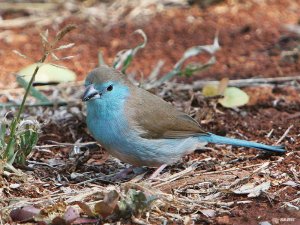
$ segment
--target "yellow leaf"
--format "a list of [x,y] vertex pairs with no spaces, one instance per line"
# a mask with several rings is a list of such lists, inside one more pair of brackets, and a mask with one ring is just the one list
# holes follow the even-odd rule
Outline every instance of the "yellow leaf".
[[218,87],[217,85],[209,84],[207,85],[205,85],[202,90],[202,94],[206,97],[210,97],[218,95]]
[[[72,71],[68,69],[64,68],[63,68],[49,64],[42,64],[35,78],[35,82],[38,83],[48,83],[52,82],[59,83],[64,82],[75,81],[76,79],[76,74]],[[18,72],[18,75],[23,76],[24,80],[25,79],[28,83],[37,65],[36,63],[28,66],[24,68]]]

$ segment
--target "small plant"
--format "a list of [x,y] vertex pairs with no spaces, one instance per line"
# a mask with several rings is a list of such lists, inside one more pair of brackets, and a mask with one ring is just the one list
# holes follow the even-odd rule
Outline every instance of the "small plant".
[[[37,121],[29,120],[23,120],[17,124],[14,137],[13,139],[14,141],[13,145],[14,149],[7,152],[8,157],[3,159],[7,160],[7,163],[12,164],[13,162],[19,164],[24,165],[26,159],[29,155],[36,144],[38,140],[38,136],[40,129],[40,125]],[[11,131],[10,132],[11,126],[10,128],[11,121],[5,118],[0,122],[0,149],[4,149],[6,146],[6,140],[9,140]]]
[[[181,58],[177,62],[173,67],[171,71],[165,74],[159,79],[157,78],[159,71],[155,71],[154,73],[150,74],[147,80],[142,85],[143,88],[147,89],[152,89],[161,85],[165,82],[170,80],[177,76],[187,76],[187,77],[191,76],[195,73],[203,70],[215,64],[216,60],[214,55],[216,51],[220,50],[220,46],[218,41],[218,37],[216,36],[212,45],[204,45],[194,46],[186,50]],[[125,49],[118,52],[113,62],[113,67],[120,70],[124,73],[129,66],[137,52],[141,49],[145,47],[147,43],[147,35],[140,29],[133,32],[142,36],[144,41],[133,48],[129,49]],[[200,54],[207,53],[211,56],[209,60],[204,64],[198,63],[192,63],[183,68],[184,63],[189,59],[194,56],[200,55]],[[99,62],[103,63],[102,55],[100,53],[99,58]]]
[[119,213],[124,217],[133,215],[137,217],[139,217],[150,209],[153,202],[158,199],[157,196],[147,196],[144,192],[137,190],[133,189],[129,189],[124,198],[119,202],[118,207]]
[[[21,116],[24,110],[26,100],[31,91],[33,83],[38,72],[40,68],[49,56],[51,56],[52,60],[56,61],[61,60],[55,55],[55,51],[61,50],[72,47],[75,44],[70,44],[58,46],[59,41],[69,32],[75,28],[75,25],[68,25],[58,32],[55,37],[53,41],[48,41],[48,30],[44,34],[40,34],[42,39],[43,49],[42,57],[37,61],[37,64],[30,80],[27,85],[26,90],[24,95],[20,106],[15,117],[10,121],[5,118],[0,121],[0,161],[6,165],[0,167],[8,169],[13,170],[12,164],[15,163],[24,164],[27,157],[30,153],[36,144],[38,140],[39,124],[35,121],[25,120],[21,121]],[[27,59],[30,58],[23,54],[17,51],[13,51],[17,54],[22,57]],[[65,57],[61,59],[71,58],[69,57]]]
[[114,58],[113,67],[117,69],[121,69],[122,72],[125,73],[127,68],[128,68],[137,52],[141,49],[145,47],[147,43],[147,37],[143,30],[139,29],[135,31],[134,30],[134,34],[138,34],[142,36],[143,40],[143,42],[135,47],[131,49],[124,49],[118,52]]

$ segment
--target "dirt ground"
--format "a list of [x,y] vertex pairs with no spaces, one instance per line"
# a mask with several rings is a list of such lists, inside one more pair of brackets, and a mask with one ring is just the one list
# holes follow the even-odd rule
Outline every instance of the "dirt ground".
[[[88,72],[97,66],[99,49],[109,65],[118,51],[134,46],[141,39],[132,33],[137,29],[142,28],[148,38],[147,46],[138,53],[128,71],[142,77],[149,75],[160,59],[165,62],[160,74],[167,73],[189,47],[212,43],[217,32],[221,48],[216,54],[217,63],[212,67],[189,78],[179,78],[180,83],[192,83],[198,80],[219,80],[225,77],[231,79],[293,77],[300,77],[300,50],[290,58],[283,58],[282,54],[300,47],[300,35],[289,30],[284,26],[288,24],[300,25],[300,0],[233,1],[229,0],[203,8],[196,3],[192,5],[147,5],[147,14],[144,8],[134,13],[131,5],[118,18],[117,11],[108,12],[105,17],[96,17],[93,10],[84,10],[84,8],[99,9],[96,1],[78,2],[83,8],[77,8],[73,5],[62,4],[56,9],[57,17],[44,25],[38,25],[34,22],[17,27],[13,25],[5,27],[0,20],[0,91],[17,88],[14,73],[30,63],[11,52],[15,49],[35,59],[39,59],[41,55],[40,31],[48,28],[50,37],[66,24],[74,23],[79,27],[66,36],[64,43],[75,43],[74,47],[67,50],[68,55],[75,55],[73,59],[59,63],[78,73],[78,81],[83,80]],[[162,179],[190,168],[192,162],[201,162],[196,169],[180,178],[167,182],[146,184],[151,188],[185,199],[202,199],[197,194],[204,190],[200,183],[209,183],[208,189],[216,188],[207,195],[214,204],[205,207],[213,210],[217,213],[212,216],[205,215],[201,210],[201,203],[189,203],[189,209],[168,206],[160,215],[167,219],[168,224],[191,224],[192,219],[196,224],[258,224],[266,220],[271,224],[300,224],[299,204],[300,168],[300,80],[278,84],[270,84],[263,86],[249,85],[243,88],[251,98],[247,105],[235,110],[222,108],[219,104],[216,111],[197,91],[172,92],[163,98],[172,102],[179,108],[188,112],[200,122],[204,129],[217,134],[273,144],[283,137],[280,143],[286,145],[287,155],[268,155],[249,149],[209,145],[214,150],[198,151],[184,158],[183,162],[167,167]],[[39,121],[45,123],[37,146],[46,146],[35,150],[29,160],[34,166],[30,169],[22,168],[29,178],[23,180],[7,177],[1,178],[0,191],[2,190],[0,205],[5,209],[16,199],[29,198],[28,202],[38,205],[44,197],[59,193],[64,189],[77,190],[87,188],[127,185],[125,181],[117,184],[97,180],[81,185],[85,181],[101,175],[116,172],[125,165],[108,157],[103,149],[84,147],[90,151],[75,161],[69,157],[74,146],[62,145],[57,143],[74,143],[79,140],[83,143],[94,141],[86,129],[84,114],[76,112],[85,109],[80,105],[74,113],[70,107],[52,109],[27,110],[27,115],[38,115]],[[267,191],[253,198],[246,195],[221,191],[225,187],[239,179],[250,183],[260,183],[271,181],[271,186]],[[43,14],[25,10],[0,9],[1,17],[6,20]],[[158,217],[154,219],[151,215],[149,224],[164,223]],[[193,61],[206,60],[207,56],[196,56]],[[22,183],[21,187],[14,189],[10,185],[17,182]],[[141,178],[136,184],[144,184],[145,178]],[[269,162],[269,164],[256,172],[252,172]],[[233,202],[231,206],[217,202]],[[135,223],[131,219],[121,223]],[[250,204],[238,202],[251,200]],[[211,194],[222,193],[215,198]],[[243,180],[244,176],[250,176],[247,181]],[[71,178],[72,174],[78,174],[76,178]],[[46,148],[50,144],[58,146]],[[50,11],[45,13],[45,17],[49,16]],[[53,119],[47,122],[47,116]],[[86,174],[82,178],[79,173]],[[8,110],[2,110],[3,115]]]

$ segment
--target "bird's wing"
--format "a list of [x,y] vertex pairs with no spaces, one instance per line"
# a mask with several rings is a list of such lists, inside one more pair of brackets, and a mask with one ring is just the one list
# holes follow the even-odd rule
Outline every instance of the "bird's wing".
[[151,93],[139,88],[133,88],[129,99],[126,104],[125,112],[129,121],[130,125],[140,131],[140,136],[146,138],[154,139],[165,138],[184,138],[196,135],[205,134],[206,132],[202,130],[197,121],[196,121],[185,113],[179,111],[173,106],[155,95],[151,94]]

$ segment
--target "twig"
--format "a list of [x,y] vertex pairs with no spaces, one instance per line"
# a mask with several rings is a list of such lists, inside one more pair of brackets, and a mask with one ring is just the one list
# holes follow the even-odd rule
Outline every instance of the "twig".
[[[2,20],[0,23],[0,28],[15,28],[22,27],[35,23],[37,23],[45,26],[46,25],[51,24],[53,20],[57,18],[57,15],[49,17],[46,18],[33,16],[29,17],[21,17],[13,19],[6,20]],[[63,16],[62,18],[64,18]]]
[[27,162],[30,164],[38,165],[47,166],[51,168],[55,168],[54,167],[48,164],[47,163],[34,161],[28,160]]
[[[15,202],[5,207],[3,207],[1,212],[4,212],[4,210],[8,210],[17,207],[19,207],[30,204],[30,203],[39,204],[47,202],[52,201],[52,202],[59,199],[66,199],[65,201],[66,203],[70,203],[76,201],[80,201],[86,197],[94,194],[99,192],[103,192],[105,187],[101,187],[97,186],[97,187],[81,189],[82,190],[75,190],[74,188],[72,192],[62,193],[58,193],[47,195],[37,198],[26,198],[22,197],[18,198],[14,198]],[[12,199],[8,198],[7,200],[9,201]]]
[[[60,106],[65,106],[70,104],[71,103],[63,102],[56,102],[58,103],[54,102],[55,103],[51,102],[39,102],[41,103],[29,104],[24,104],[24,107],[36,107],[43,106],[47,107]],[[20,105],[18,104],[12,104],[6,103],[8,104],[0,104],[0,108],[7,108],[16,107],[20,107]],[[77,104],[75,102],[74,105],[79,105],[80,103],[79,101]]]
[[58,7],[58,4],[56,3],[49,3],[45,2],[41,3],[29,2],[31,3],[14,2],[10,3],[11,2],[1,2],[0,4],[0,8],[5,11],[7,10],[11,10],[15,11],[20,10],[26,10],[30,11],[37,10],[39,11],[52,10]]
[[98,177],[92,178],[75,184],[78,185],[85,185],[92,182],[97,181],[102,181],[108,183],[114,184],[115,183],[110,181],[106,178],[113,177],[109,175],[107,176]]
[[296,119],[294,118],[300,117],[300,112],[297,112],[287,117],[287,120]]
[[148,225],[150,224],[146,222],[141,220],[142,219],[139,219],[132,215],[131,218],[131,219],[135,224],[144,225]]
[[269,130],[271,131],[266,135],[267,138],[271,138],[270,137],[274,131],[274,129]]
[[192,172],[196,169],[200,162],[196,162],[198,163],[195,163],[190,166],[184,170],[178,173],[172,175],[167,178],[168,179],[160,180],[163,182],[154,185],[152,186],[158,187],[162,186],[173,181],[178,179],[183,176],[187,175]]
[[[159,187],[165,185],[174,181],[175,180],[179,179],[179,178],[184,176],[187,175],[192,172],[196,169],[199,162],[195,166],[194,164],[182,171],[173,175],[168,177],[168,179],[160,180],[155,179],[158,181],[151,184],[154,187]],[[243,167],[238,167],[232,168],[225,170],[215,171],[209,172],[199,171],[198,173],[194,173],[195,178],[196,177],[199,176],[215,174],[227,172],[238,170],[255,167],[257,166],[261,166],[265,163],[260,163],[258,164],[250,165]]]
[[240,184],[245,182],[246,181],[251,179],[254,175],[258,173],[262,170],[267,168],[268,166],[269,168],[270,162],[265,162],[267,163],[263,163],[260,167],[256,169],[247,176],[242,177],[244,178],[238,179],[231,184],[228,189],[230,189]]
[[71,146],[75,146],[82,147],[94,144],[97,144],[97,142],[93,142],[79,143],[71,144],[73,143],[61,143],[53,141],[51,142],[56,144],[51,145],[47,145],[35,146],[35,148],[47,148],[58,147]]
[[276,143],[277,146],[288,134],[290,130],[293,126],[294,125],[290,125],[285,132],[281,137]]
[[250,165],[242,167],[238,167],[232,168],[225,170],[215,171],[203,173],[200,174],[202,175],[216,174],[221,173],[227,172],[243,169],[250,168],[263,165],[265,163],[260,163],[258,164]]
[[2,20],[0,23],[0,28],[9,28],[22,27],[27,25],[33,23],[40,21],[42,19],[39,17],[21,17],[19,18],[6,20]]
[[[300,81],[300,76],[290,76],[286,77],[282,77],[264,78],[254,78],[246,79],[230,80],[228,84],[229,86],[242,87],[253,86],[269,84],[277,84],[285,82],[298,81]],[[202,89],[205,85],[210,84],[214,84],[218,85],[220,81],[196,81],[191,85],[179,85],[177,89],[178,90],[189,90],[193,89],[195,91]]]
[[250,200],[238,201],[227,202],[213,201],[197,200],[193,200],[185,198],[181,198],[178,200],[180,200],[191,203],[202,204],[212,205],[221,206],[225,206],[229,207],[233,206],[237,204],[248,204],[254,202]]

